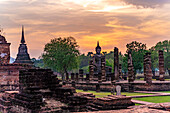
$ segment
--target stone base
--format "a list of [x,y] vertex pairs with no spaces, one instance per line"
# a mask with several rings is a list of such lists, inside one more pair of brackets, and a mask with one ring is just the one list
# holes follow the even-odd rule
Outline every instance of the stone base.
[[109,95],[109,96],[101,98],[97,98],[97,99],[92,102],[94,103],[90,103],[89,106],[89,110],[92,111],[107,110],[120,109],[124,109],[130,106],[135,105],[133,104],[135,103],[131,102],[131,98],[125,96],[121,96]]

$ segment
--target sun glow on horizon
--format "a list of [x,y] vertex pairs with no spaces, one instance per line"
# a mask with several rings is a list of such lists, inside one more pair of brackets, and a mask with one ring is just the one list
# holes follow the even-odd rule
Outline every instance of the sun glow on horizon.
[[4,30],[6,39],[11,45],[11,56],[15,58],[17,53],[20,40],[21,36],[21,25],[25,25],[25,32],[26,42],[28,45],[29,53],[31,57],[39,57],[42,53],[45,44],[54,38],[71,36],[76,38],[76,42],[77,41],[80,48],[81,53],[86,53],[90,51],[94,51],[97,41],[99,41],[103,51],[112,51],[114,47],[118,47],[121,52],[125,54],[126,48],[126,44],[133,41],[137,41],[146,44],[148,48],[155,45],[159,41],[167,40],[170,36],[169,32],[170,18],[170,12],[167,11],[170,10],[170,1],[146,0],[145,1],[141,0],[42,0],[0,0],[0,14],[1,18],[0,20],[1,26]]

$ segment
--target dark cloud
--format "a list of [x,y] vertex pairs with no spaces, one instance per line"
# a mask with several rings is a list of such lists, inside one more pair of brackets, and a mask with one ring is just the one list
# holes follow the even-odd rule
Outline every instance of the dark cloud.
[[138,16],[132,15],[127,15],[129,14],[125,15],[119,15],[115,17],[118,18],[119,22],[116,24],[124,26],[135,27],[142,23],[143,22],[143,18],[142,18]]
[[121,0],[124,2],[128,4],[131,4],[139,8],[142,8],[140,7],[145,8],[154,8],[161,7],[166,4],[169,3],[170,3],[170,1],[168,0]]

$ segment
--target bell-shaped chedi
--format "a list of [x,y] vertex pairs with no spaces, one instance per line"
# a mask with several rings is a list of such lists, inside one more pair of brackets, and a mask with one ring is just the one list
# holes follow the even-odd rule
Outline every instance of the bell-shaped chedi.
[[7,43],[7,42],[4,36],[0,35],[0,64],[8,64],[10,60],[10,44],[12,43]]
[[24,31],[24,27],[22,25],[22,30],[21,43],[19,47],[17,57],[14,63],[27,64],[33,64],[33,62],[31,60],[27,50],[27,45],[25,43]]

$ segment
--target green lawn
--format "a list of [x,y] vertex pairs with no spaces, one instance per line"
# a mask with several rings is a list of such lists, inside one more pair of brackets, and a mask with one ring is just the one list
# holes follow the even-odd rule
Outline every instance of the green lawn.
[[158,96],[154,97],[149,97],[137,98],[133,98],[134,100],[147,101],[145,102],[159,103],[170,102],[170,96]]
[[135,106],[142,105],[142,104],[135,103]]
[[[148,102],[157,103],[170,102],[170,96],[159,96],[155,97],[150,97],[136,98],[132,98],[135,100],[145,101]],[[92,93],[97,96],[96,97],[96,98],[100,98],[108,95],[112,95],[111,94],[110,92],[102,92],[88,91],[78,90],[78,89],[75,91],[80,92],[87,92]],[[141,93],[133,93],[123,92],[120,94],[128,96],[145,95],[151,95],[153,94]],[[170,93],[170,91],[160,91],[166,93]],[[138,105],[140,104],[136,104],[134,105]]]
[[[96,98],[105,97],[103,96],[111,95],[111,93],[109,92],[98,92],[92,91],[88,91],[78,90],[77,88],[76,92],[87,92],[92,93],[97,96],[96,97]],[[142,95],[151,95],[153,94],[141,93],[134,93],[122,92],[121,95],[131,96]]]
[[170,93],[170,91],[158,91],[161,92],[166,93]]

